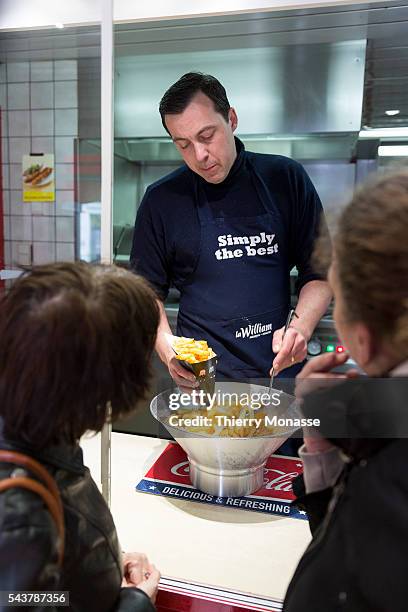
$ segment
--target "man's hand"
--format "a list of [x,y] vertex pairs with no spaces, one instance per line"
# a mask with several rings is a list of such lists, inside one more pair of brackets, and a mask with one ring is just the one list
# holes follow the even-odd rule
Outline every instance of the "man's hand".
[[326,311],[331,300],[332,294],[327,282],[320,280],[313,280],[308,282],[301,288],[296,306],[296,313],[297,317],[289,327],[282,341],[284,328],[279,329],[274,333],[272,345],[273,351],[276,355],[273,364],[275,374],[287,367],[303,361],[307,353],[307,343],[311,337],[317,324]]
[[142,553],[123,553],[123,575],[122,587],[136,587],[142,590],[146,593],[154,604],[158,589],[158,585],[160,578],[160,574],[156,567],[150,563],[147,557]]
[[156,300],[160,311],[160,321],[156,341],[156,350],[162,362],[167,366],[170,375],[175,382],[180,388],[182,392],[189,392],[192,388],[196,388],[199,384],[196,379],[195,375],[189,370],[182,366],[180,362],[176,358],[173,349],[168,345],[167,336],[174,334],[170,328],[165,310],[164,305],[160,300]]
[[274,369],[275,374],[280,371],[304,360],[307,353],[307,341],[305,336],[300,330],[295,327],[289,326],[284,337],[283,338],[284,326],[274,332],[272,343],[272,347],[273,351],[276,355],[272,365]]
[[168,368],[170,375],[181,390],[183,392],[189,392],[192,388],[196,388],[199,384],[197,380],[195,375],[189,370],[181,365],[180,361],[175,358],[174,353],[169,359],[167,363]]
[[[359,376],[359,372],[355,369],[351,369],[344,373],[338,373],[330,371],[338,366],[343,365],[347,360],[349,356],[347,352],[341,353],[331,352],[312,358],[303,368],[296,378],[296,383],[295,394],[297,399],[301,401],[307,395],[313,391],[327,388],[329,384],[337,384],[349,378],[355,378]],[[332,447],[331,443],[319,435],[317,431],[311,431],[306,428],[303,430],[304,436],[304,442],[307,452],[313,453],[324,452]]]

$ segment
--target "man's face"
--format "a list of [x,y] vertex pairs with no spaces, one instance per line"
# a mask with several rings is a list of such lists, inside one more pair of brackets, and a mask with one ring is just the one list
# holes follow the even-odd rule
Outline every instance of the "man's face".
[[233,133],[237,125],[237,117],[234,109],[230,108],[228,124],[222,115],[215,110],[213,101],[200,91],[194,97],[183,112],[179,114],[165,114],[165,121],[169,132],[186,165],[205,180],[210,183],[216,184],[222,182],[228,174],[236,158],[236,148]]

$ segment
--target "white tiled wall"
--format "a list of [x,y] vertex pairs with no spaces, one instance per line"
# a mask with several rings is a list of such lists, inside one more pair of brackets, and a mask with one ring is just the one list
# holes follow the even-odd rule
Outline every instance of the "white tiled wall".
[[[76,60],[12,62],[0,65],[0,106],[2,110],[2,136],[1,149],[2,155],[5,252],[5,267],[15,267],[20,264],[45,263],[57,260],[75,260],[75,240],[74,153],[74,141],[78,133],[78,73]],[[56,201],[23,203],[22,198],[21,175],[22,155],[29,153],[55,153]]]

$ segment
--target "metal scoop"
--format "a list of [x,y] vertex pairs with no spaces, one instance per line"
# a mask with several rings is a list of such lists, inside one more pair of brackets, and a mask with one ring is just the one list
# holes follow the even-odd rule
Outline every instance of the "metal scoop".
[[[294,317],[298,318],[298,316],[294,309],[290,309],[285,325],[282,337],[282,342],[284,338],[287,330],[291,323]],[[272,371],[270,379],[269,391],[270,395],[272,393],[275,374],[275,370],[273,366],[272,367]]]

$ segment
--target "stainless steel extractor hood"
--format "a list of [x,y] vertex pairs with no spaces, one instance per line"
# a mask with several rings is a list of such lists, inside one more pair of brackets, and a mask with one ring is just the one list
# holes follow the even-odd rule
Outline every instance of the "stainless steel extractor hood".
[[[266,134],[250,135],[238,133],[239,138],[243,141],[247,150],[255,152],[282,155],[299,160],[350,160],[355,150],[358,132],[350,132],[346,133],[333,133],[293,135],[274,135]],[[144,164],[161,164],[166,163],[173,164],[182,161],[178,151],[169,137],[162,137],[152,138],[116,138],[114,148],[115,154],[129,161]],[[100,146],[99,142],[94,141],[96,146]]]
[[151,162],[176,161],[180,159],[162,126],[158,110],[159,101],[165,89],[187,71],[196,70],[213,74],[225,85],[231,105],[237,109],[239,122],[237,131],[249,150],[287,155],[299,159],[350,159],[360,130],[363,98],[366,40],[355,40],[329,43],[247,48],[194,50],[189,53],[178,52],[119,56],[116,61],[115,98],[115,152],[130,161]]
[[163,92],[186,71],[197,70],[213,74],[225,85],[231,105],[237,108],[240,134],[254,135],[343,133],[358,132],[360,128],[363,96],[366,40],[357,40],[332,43],[253,48],[213,49],[165,54],[160,53],[118,57],[116,61],[115,102],[115,137],[122,138],[158,137],[165,135],[158,112],[158,105]]

